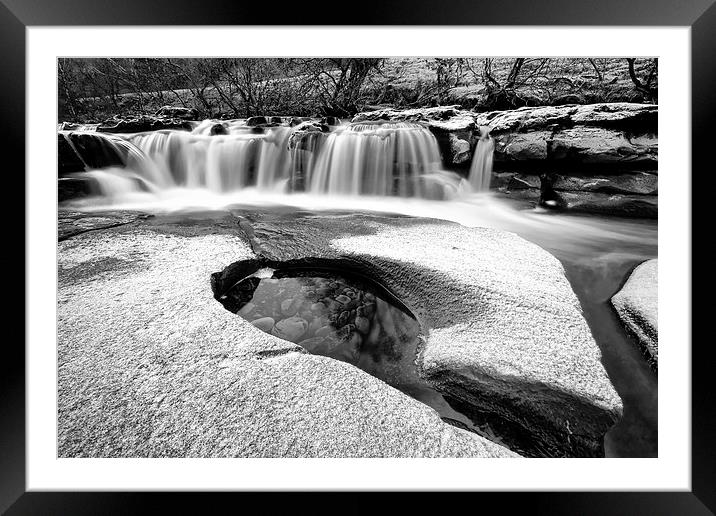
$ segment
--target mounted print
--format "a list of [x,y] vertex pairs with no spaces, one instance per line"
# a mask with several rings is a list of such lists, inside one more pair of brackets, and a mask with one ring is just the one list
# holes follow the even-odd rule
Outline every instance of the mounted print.
[[658,457],[658,355],[657,266],[659,61],[655,58],[553,57],[72,58],[58,58],[57,449],[58,457]]

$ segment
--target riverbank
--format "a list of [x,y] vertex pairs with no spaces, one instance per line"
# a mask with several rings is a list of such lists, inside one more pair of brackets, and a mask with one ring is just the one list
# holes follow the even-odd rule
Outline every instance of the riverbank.
[[[489,219],[492,226],[513,231],[545,248],[560,259],[581,306],[602,357],[601,361],[624,404],[624,417],[605,437],[606,456],[654,456],[656,452],[656,379],[604,300],[616,291],[634,263],[656,253],[656,226],[649,222],[594,219],[518,211],[488,198],[474,201],[472,210],[467,210],[465,205],[454,207],[453,215],[462,216],[462,224],[479,225]],[[83,250],[82,265],[69,274],[75,281],[65,285],[67,295],[81,297],[116,277],[124,283],[141,272],[132,265],[152,258],[155,246],[163,242],[173,249],[173,239],[189,237],[198,244],[197,238],[218,239],[223,234],[240,236],[238,221],[261,217],[291,233],[286,224],[301,219],[310,224],[324,215],[349,215],[350,211],[336,212],[334,207],[328,212],[307,208],[312,200],[306,199],[306,205],[280,203],[276,198],[272,205],[265,199],[256,199],[263,207],[233,205],[225,209],[193,210],[167,214],[165,210],[155,210],[154,217],[132,220],[132,215],[125,211],[118,227],[94,230],[91,225],[108,226],[118,215],[97,212],[72,215],[61,212],[60,217],[64,220],[61,234],[68,235],[60,256],[61,260],[74,260],[78,251],[90,245],[108,258],[96,262]],[[193,296],[203,299],[209,294],[208,275],[194,288],[201,289],[190,295],[161,289],[150,295],[157,303],[194,310],[187,304]],[[170,269],[178,271],[193,269],[208,258],[215,246],[211,244],[204,250],[196,248],[198,261],[195,266],[174,260]],[[127,234],[150,231],[153,236],[140,245],[120,249]],[[208,352],[220,333],[237,323],[226,320],[201,348]],[[228,252],[235,256],[219,260],[205,271],[214,272],[242,257],[242,253]],[[382,204],[376,199],[371,209],[376,213],[395,211],[394,199]],[[114,305],[112,320],[120,320],[127,309],[123,302]],[[109,343],[117,340],[110,325],[101,335]],[[76,368],[80,355],[75,354],[66,365]],[[473,453],[489,453],[488,448],[470,447]],[[404,211],[417,210],[415,203],[406,203]],[[171,353],[161,360],[169,365],[174,362]],[[72,227],[80,227],[84,233],[72,236]],[[153,318],[156,329],[164,327],[161,319]],[[359,212],[371,211],[369,199]],[[164,347],[158,338],[153,350]],[[211,309],[223,310],[219,303]],[[168,343],[175,339],[167,334]],[[243,347],[235,340],[233,346]],[[217,349],[227,349],[225,343]],[[437,453],[434,449],[423,453]],[[412,453],[401,447],[403,453]]]

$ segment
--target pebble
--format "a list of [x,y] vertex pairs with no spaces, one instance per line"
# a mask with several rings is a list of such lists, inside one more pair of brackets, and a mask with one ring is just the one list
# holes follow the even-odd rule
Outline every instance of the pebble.
[[321,317],[314,317],[311,322],[309,326],[309,333],[314,333],[325,324]]
[[299,297],[292,299],[287,299],[281,302],[281,310],[282,314],[288,316],[292,316],[296,314],[304,301]]
[[307,321],[299,317],[289,317],[276,323],[271,333],[280,338],[293,342],[298,342],[306,333],[308,329],[308,325]]
[[275,320],[271,317],[265,317],[254,320],[251,324],[265,332],[270,333],[275,324]]
[[325,311],[326,310],[326,306],[323,302],[318,302],[313,304],[310,307],[311,311],[315,313],[321,313]]
[[351,300],[349,297],[343,294],[341,294],[335,298],[335,302],[336,301],[344,305],[350,302]]
[[249,302],[244,305],[237,313],[239,315],[243,317],[249,315],[255,310],[256,306],[254,303]]
[[329,325],[325,325],[320,328],[315,332],[315,336],[319,338],[324,338],[333,332],[333,328]]
[[336,321],[337,327],[341,327],[345,325],[349,322],[350,318],[350,314],[348,311],[345,311],[341,312]]

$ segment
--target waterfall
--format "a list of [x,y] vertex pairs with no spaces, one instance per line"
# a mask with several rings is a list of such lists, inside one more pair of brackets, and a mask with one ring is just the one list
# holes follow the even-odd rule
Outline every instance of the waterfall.
[[300,144],[289,147],[289,141],[295,129],[289,126],[249,127],[244,120],[205,120],[194,125],[192,131],[166,130],[121,135],[96,132],[70,131],[61,133],[80,159],[74,159],[84,171],[70,175],[88,180],[94,193],[111,201],[141,193],[159,197],[172,192],[204,191],[208,194],[227,194],[247,189],[271,192],[305,192],[318,195],[353,195],[414,197],[434,199],[452,198],[463,191],[466,181],[455,173],[442,170],[440,152],[436,138],[426,127],[418,123],[394,122],[355,123],[301,135]]
[[489,133],[489,128],[485,127],[480,127],[480,136],[476,146],[469,174],[469,183],[474,191],[485,191],[489,190],[492,174],[494,147],[494,140]]
[[230,126],[226,129],[230,134],[206,136],[208,124],[197,128],[192,133],[177,131],[158,131],[133,135],[127,138],[154,164],[155,176],[149,180],[162,189],[183,187],[192,188],[205,188],[216,193],[226,193],[253,186],[262,189],[272,189],[289,178],[290,156],[287,147],[291,129],[287,127],[275,127],[262,132],[250,130],[244,126],[242,131]]
[[423,197],[424,185],[423,176],[441,169],[441,160],[437,141],[430,131],[421,125],[413,123],[359,123],[348,126],[330,134],[320,149],[314,165],[307,175],[305,188],[313,193],[364,195],[395,195],[403,197]]

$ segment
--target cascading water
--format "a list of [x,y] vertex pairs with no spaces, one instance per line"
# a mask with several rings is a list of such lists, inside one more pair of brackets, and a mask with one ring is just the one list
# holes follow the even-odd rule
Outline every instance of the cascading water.
[[494,140],[489,133],[489,128],[485,127],[480,127],[480,136],[476,146],[469,174],[469,182],[473,191],[485,191],[489,190],[492,174],[494,147]]
[[431,132],[421,125],[412,123],[357,123],[329,135],[307,177],[307,190],[314,193],[365,195],[395,195],[403,197],[425,197],[427,179],[441,168],[440,154],[437,142]]
[[94,152],[115,151],[122,159],[101,165],[84,162],[85,171],[72,176],[92,180],[93,192],[114,202],[122,195],[147,194],[161,196],[182,191],[222,195],[248,189],[270,192],[304,192],[319,195],[390,196],[438,199],[452,198],[464,190],[467,184],[458,174],[442,170],[440,150],[435,136],[422,124],[400,122],[356,123],[334,129],[326,134],[324,130],[300,135],[300,146],[288,145],[295,128],[282,125],[249,128],[244,120],[221,121],[206,120],[196,124],[191,132],[168,130],[122,135],[91,132],[70,132],[66,137],[71,144],[72,139],[96,139]]

